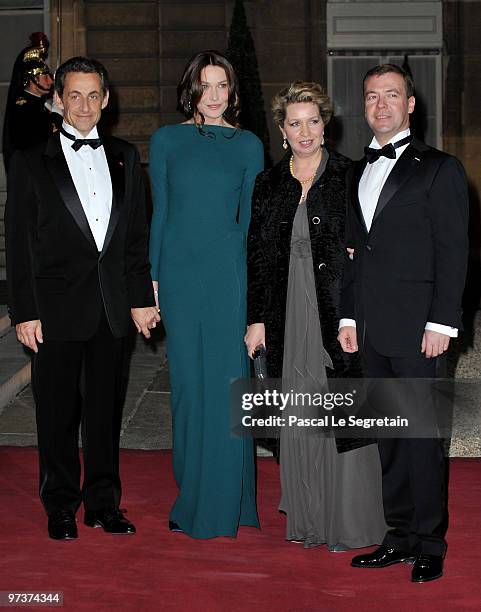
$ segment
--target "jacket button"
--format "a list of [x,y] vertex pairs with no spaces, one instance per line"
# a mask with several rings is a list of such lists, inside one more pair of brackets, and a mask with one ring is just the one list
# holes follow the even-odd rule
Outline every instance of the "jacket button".
[[320,223],[320,218],[316,216],[312,218],[312,222],[315,226],[316,225]]
[[319,270],[320,269],[321,269],[326,266],[326,263],[322,262],[318,265]]
[[373,250],[372,249],[371,245],[366,245],[366,249],[369,251]]

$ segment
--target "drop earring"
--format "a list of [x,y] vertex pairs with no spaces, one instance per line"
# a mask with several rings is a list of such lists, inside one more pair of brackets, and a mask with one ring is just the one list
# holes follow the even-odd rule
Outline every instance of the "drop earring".
[[284,136],[282,146],[284,150],[287,150],[288,148],[287,138],[285,137]]

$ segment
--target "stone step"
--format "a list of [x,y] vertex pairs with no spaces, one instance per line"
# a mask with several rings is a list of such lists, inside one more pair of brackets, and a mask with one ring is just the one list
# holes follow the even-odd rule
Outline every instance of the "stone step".
[[11,326],[10,321],[10,319],[7,312],[7,306],[5,305],[0,305],[0,337],[1,337],[6,334],[9,330]]
[[[0,203],[0,234],[3,235],[4,235],[4,221],[5,207],[5,203],[3,202],[4,203]],[[2,195],[4,195],[0,193],[0,197]]]
[[30,357],[20,343],[17,341],[15,332],[12,328],[0,338],[0,412],[10,402],[14,399],[17,394],[30,382],[31,371],[30,362]]
[[3,162],[3,154],[0,154],[0,192],[2,192],[6,191],[6,177],[5,170]]

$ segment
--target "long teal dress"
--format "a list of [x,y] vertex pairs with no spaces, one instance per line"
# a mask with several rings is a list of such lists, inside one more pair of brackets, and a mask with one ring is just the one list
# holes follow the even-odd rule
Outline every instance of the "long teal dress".
[[178,124],[159,128],[152,137],[150,148],[150,168],[154,205],[151,230],[150,251],[153,279],[159,281],[159,303],[167,337],[167,353],[170,373],[173,428],[173,469],[179,492],[169,517],[186,533],[196,538],[235,536],[239,525],[258,526],[255,492],[254,448],[252,440],[231,437],[230,430],[229,384],[232,379],[248,376],[248,359],[243,339],[246,329],[246,236],[250,219],[251,199],[255,178],[263,166],[263,149],[260,140],[249,131],[218,126],[205,126],[202,133],[194,124]]

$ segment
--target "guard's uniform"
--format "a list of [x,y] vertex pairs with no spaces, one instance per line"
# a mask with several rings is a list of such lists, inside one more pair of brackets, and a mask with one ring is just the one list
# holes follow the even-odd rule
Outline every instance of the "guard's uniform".
[[[33,43],[35,34],[41,34],[40,39],[34,44],[21,51],[14,64],[5,113],[3,140],[3,152],[5,167],[7,171],[11,157],[16,150],[23,150],[39,143],[46,142],[54,130],[56,124],[61,123],[62,118],[56,113],[50,113],[45,104],[51,91],[42,86],[39,79],[44,75],[51,75],[50,70],[45,60],[48,52],[48,39],[41,33],[35,33],[30,37]],[[46,95],[35,95],[37,93]]]
[[53,124],[51,113],[45,108],[45,96],[39,97],[25,91],[16,100],[5,119],[4,150],[4,158],[6,167],[8,168],[9,161],[15,150],[24,150],[34,145],[48,140],[53,131]]

